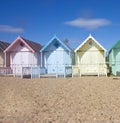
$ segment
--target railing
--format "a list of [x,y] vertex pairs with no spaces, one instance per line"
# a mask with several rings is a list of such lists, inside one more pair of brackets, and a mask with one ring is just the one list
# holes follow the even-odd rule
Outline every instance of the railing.
[[83,64],[72,66],[72,77],[77,75],[81,76],[82,75],[99,75],[97,76],[103,75],[107,76],[107,65],[103,63],[104,64],[100,63],[102,64]]
[[40,66],[36,67],[22,67],[22,71],[21,78],[27,77],[28,78],[40,78],[41,75],[45,74],[45,68],[39,67]]
[[21,70],[21,78],[25,78],[23,77],[27,78],[25,77],[30,78],[33,77],[31,75],[32,71],[31,67],[22,67]]
[[0,67],[0,75],[13,75],[13,70],[9,67]]
[[77,65],[73,65],[72,68],[72,77],[76,76],[80,76],[80,67]]
[[40,75],[46,74],[46,70],[45,67],[40,67]]
[[[27,75],[29,71],[29,75],[30,73],[31,66],[32,67],[36,67],[40,65],[34,64],[12,64],[10,65],[12,70],[13,70],[13,76],[24,76],[22,75],[26,73]],[[24,68],[24,69],[23,70],[23,68]]]
[[72,76],[72,66],[67,66],[64,65],[57,67],[56,75],[57,79],[58,77],[62,77],[63,75],[64,78],[68,76]]
[[65,77],[68,76],[72,76],[72,66],[66,66],[65,69]]
[[[39,73],[43,73],[42,72],[40,68],[41,67],[35,64],[35,65],[28,64],[24,65],[18,64],[11,64],[11,67],[0,67],[0,75],[7,75],[5,76],[9,75],[13,75],[14,77],[17,76],[23,77],[23,74],[25,76],[30,75],[31,77],[31,73],[34,73],[34,76],[37,72],[37,70],[34,70],[39,68],[41,72]],[[31,68],[32,66],[32,70]]]
[[13,64],[12,63],[11,67],[0,67],[0,75],[13,75],[15,77],[19,76],[19,77],[23,78],[27,77],[28,78],[38,78],[45,75],[47,76],[47,75],[51,76],[50,75],[54,76],[53,75],[56,77],[64,77],[64,78],[68,76],[71,76],[72,74],[72,68],[69,64],[69,67],[68,65],[64,65],[56,66],[54,65],[53,69],[55,69],[54,73],[47,73],[49,70],[49,68],[52,68],[52,65],[46,67],[48,68],[37,66],[38,65],[31,66],[29,63],[29,65]]
[[[68,76],[71,76],[72,74],[72,77],[76,76],[87,75],[85,74],[90,75],[96,75],[100,76],[101,75],[106,75],[107,77],[108,68],[107,70],[107,66],[104,62],[102,65],[102,63],[100,64],[86,64],[72,65],[74,66],[68,65],[53,65],[55,66],[51,65],[47,65],[47,67],[41,67],[38,65],[32,65],[34,66],[30,65],[32,64],[26,65],[21,66],[20,64],[16,65],[15,64],[10,67],[0,67],[0,75],[6,75],[21,76],[21,78],[25,77],[36,78],[41,77],[43,75],[47,75],[48,73],[49,75],[48,70],[52,68],[52,70],[51,70],[57,78],[58,77],[64,77],[64,78]],[[55,71],[52,71],[53,70]]]

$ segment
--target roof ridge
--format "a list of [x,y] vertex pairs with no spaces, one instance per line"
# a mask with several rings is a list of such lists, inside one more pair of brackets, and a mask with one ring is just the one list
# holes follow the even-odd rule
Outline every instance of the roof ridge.
[[42,47],[42,45],[40,43],[32,41],[28,39],[21,37],[19,38],[22,38],[34,51],[39,51]]
[[46,49],[46,46],[47,48],[50,44],[50,43],[54,41],[55,39],[61,43],[64,47],[65,48],[69,51],[73,50],[72,51],[74,50],[64,42],[61,40],[55,35],[56,36],[54,36],[48,41],[46,45],[43,45],[45,46],[41,49],[40,53],[41,52]]
[[94,38],[91,34],[78,46],[75,50],[75,52],[80,48],[88,41],[89,41],[90,38],[92,38],[94,42],[106,52],[106,49]]
[[115,48],[118,44],[119,42],[120,44],[120,40],[118,40],[110,49],[108,52],[108,55],[111,51],[111,50]]
[[21,37],[22,39],[27,41],[32,42],[36,44],[40,44],[41,46],[41,44],[31,40],[27,39],[23,37]]

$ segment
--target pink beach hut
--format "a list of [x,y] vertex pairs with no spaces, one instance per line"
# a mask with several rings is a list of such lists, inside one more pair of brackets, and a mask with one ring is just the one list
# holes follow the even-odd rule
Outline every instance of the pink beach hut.
[[[42,47],[40,44],[34,42],[19,36],[15,39],[17,40],[15,40],[4,50],[5,56],[5,65],[6,67],[10,64],[11,69],[13,70],[13,74],[19,75],[19,73],[20,75],[22,71],[22,67],[26,67],[39,66],[40,64],[40,52],[39,52]],[[9,56],[9,58],[6,57]]]

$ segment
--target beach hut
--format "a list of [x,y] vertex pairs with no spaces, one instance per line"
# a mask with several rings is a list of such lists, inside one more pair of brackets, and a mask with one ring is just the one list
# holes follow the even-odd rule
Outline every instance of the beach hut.
[[62,75],[64,74],[65,76],[65,69],[67,68],[71,68],[71,66],[74,62],[74,52],[68,45],[68,44],[62,41],[56,36],[55,36],[40,50],[41,54],[42,59],[41,57],[42,62],[41,62],[42,64],[40,65],[46,69],[46,73],[49,74],[53,74],[58,75],[58,73]]
[[120,75],[120,40],[109,50],[108,54],[109,64],[111,74],[116,75]]
[[[24,67],[39,66],[40,64],[40,52],[39,52],[42,47],[40,44],[34,42],[19,36],[18,36],[15,41],[14,41],[4,50],[5,56],[5,65],[8,66],[8,63],[9,62],[10,66],[12,69],[13,70],[13,74],[16,74],[17,75],[21,74],[22,71],[22,67]],[[6,55],[7,57],[9,54],[9,59],[10,59],[8,62],[7,58]]]
[[103,46],[99,44],[97,40],[91,35],[89,35],[83,42],[83,43],[78,46],[75,50],[75,58],[76,64],[77,65],[73,66],[73,77],[75,74],[84,75],[106,75],[107,77],[107,69],[105,61],[106,54],[106,50]]
[[[0,67],[4,67],[5,66],[4,55],[4,51],[10,44],[10,43],[2,41],[0,41]],[[8,59],[8,56],[7,57]]]

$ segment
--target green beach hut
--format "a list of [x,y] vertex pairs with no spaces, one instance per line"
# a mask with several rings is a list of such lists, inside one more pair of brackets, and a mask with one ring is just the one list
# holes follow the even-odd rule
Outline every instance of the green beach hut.
[[110,50],[108,54],[109,64],[110,70],[112,75],[116,75],[114,76],[120,75],[120,39]]

